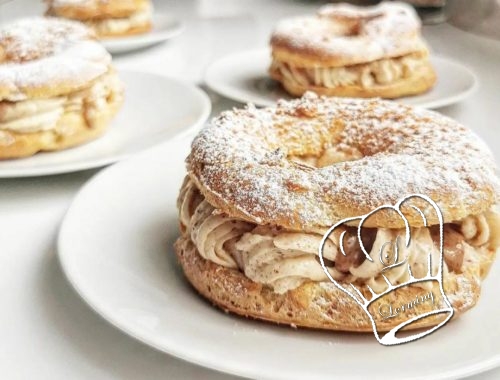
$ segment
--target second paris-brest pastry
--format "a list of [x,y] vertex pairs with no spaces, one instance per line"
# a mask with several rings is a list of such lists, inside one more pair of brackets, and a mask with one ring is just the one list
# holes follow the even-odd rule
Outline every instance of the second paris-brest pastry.
[[331,96],[395,98],[422,93],[432,88],[437,78],[429,60],[429,51],[420,34],[421,23],[412,7],[404,3],[388,2],[372,7],[358,7],[346,4],[335,4],[322,7],[315,16],[298,17],[284,20],[278,23],[271,37],[272,61],[270,69],[271,77],[280,82],[291,95],[299,96],[309,89],[319,94]]
[[98,37],[102,38],[111,37],[115,37],[145,33],[150,31],[152,27],[152,4],[150,0],[46,0],[48,6],[47,15],[61,17],[80,21],[93,28]]
[[[416,109],[389,101],[322,97],[308,92],[303,98],[287,102],[280,100],[275,108],[258,109],[252,106],[223,113],[202,130],[194,140],[187,161],[187,173],[178,200],[181,235],[175,245],[176,253],[187,278],[200,294],[223,309],[244,316],[291,325],[343,331],[372,331],[372,325],[360,307],[329,280],[319,262],[318,249],[323,235],[328,228],[343,219],[363,215],[384,204],[392,205],[408,194],[424,194],[436,202],[444,218],[443,284],[446,295],[458,315],[473,307],[478,299],[483,280],[487,274],[500,244],[500,215],[495,211],[500,183],[492,155],[483,142],[471,131],[451,119],[431,111]],[[325,264],[332,277],[344,286],[353,283],[368,299],[369,287],[380,294],[387,286],[378,257],[385,243],[403,235],[405,224],[397,215],[382,212],[364,222],[361,233],[363,244],[373,261],[369,262],[361,251],[357,238],[357,227],[346,225],[328,237],[324,252]],[[440,262],[438,216],[428,216],[426,226],[414,211],[408,215],[412,237],[411,244],[400,252],[408,260],[415,278],[425,277],[431,253],[433,271]],[[429,294],[425,286],[412,285],[396,292],[395,303]],[[393,285],[407,283],[409,274],[405,265],[383,273]],[[376,321],[382,332],[387,331],[401,323],[400,317],[385,320],[377,312]],[[438,323],[439,315],[409,327],[422,327]],[[339,252],[339,239],[343,239],[346,256]]]
[[123,102],[123,86],[111,64],[111,56],[95,39],[93,32],[81,23],[53,18],[31,18],[21,20],[2,27],[0,31],[0,159],[15,158],[29,156],[41,151],[54,151],[81,144],[97,137],[103,133]]

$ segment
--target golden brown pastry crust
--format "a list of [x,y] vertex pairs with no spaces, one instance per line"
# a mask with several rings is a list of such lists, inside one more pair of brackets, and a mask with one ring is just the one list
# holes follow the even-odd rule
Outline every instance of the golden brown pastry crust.
[[395,2],[387,2],[371,7],[359,7],[347,4],[331,4],[320,8],[315,16],[298,17],[281,20],[275,28],[272,34],[270,43],[273,50],[288,54],[289,61],[308,65],[318,65],[324,67],[337,67],[346,66],[369,62],[389,57],[397,57],[413,53],[427,52],[427,46],[420,36],[421,23],[414,10],[407,4]]
[[66,18],[84,21],[92,19],[123,18],[127,17],[136,12],[147,9],[151,4],[151,0],[109,0],[105,1],[97,0],[87,0],[79,2],[66,2],[58,0],[46,0],[48,7],[48,11],[51,15]]
[[90,85],[94,80],[107,72],[111,62],[111,56],[95,38],[95,34],[91,30],[80,23],[68,20],[38,17],[20,20],[2,27],[0,31],[0,100],[16,101],[35,98],[48,98],[80,90]]
[[[309,282],[283,294],[277,294],[270,289],[249,279],[240,270],[223,267],[202,258],[189,238],[183,234],[175,244],[175,251],[186,277],[195,289],[212,303],[220,308],[243,316],[281,324],[320,329],[359,332],[372,332],[372,325],[365,313],[353,300],[330,283],[321,283]],[[481,258],[479,265],[468,265],[463,273],[459,274],[449,272],[444,279],[444,289],[447,296],[456,312],[454,318],[470,309],[476,304],[480,294],[481,273],[487,273],[493,260],[491,256]],[[429,292],[420,288],[410,287],[396,292],[392,301],[397,304]],[[379,331],[388,331],[408,318],[411,314],[384,320],[377,313],[373,313]],[[439,316],[432,316],[408,327],[412,329],[435,325],[441,320]],[[423,304],[418,306],[421,312],[431,311],[428,305]],[[367,288],[360,287],[366,297],[369,293]]]
[[[402,105],[392,101],[320,97],[310,93],[299,99],[287,102],[281,100],[276,107],[257,109],[253,107],[224,112],[194,138],[191,152],[187,159],[188,174],[209,203],[229,216],[260,224],[271,224],[294,230],[328,228],[342,219],[363,215],[384,204],[394,204],[403,196],[417,193],[427,195],[439,205],[446,223],[484,212],[496,204],[500,186],[493,157],[486,145],[472,132],[455,121],[434,112]],[[338,148],[340,153],[348,152],[345,160],[325,167],[313,168],[296,162],[293,157],[308,156],[319,157],[329,150]],[[364,223],[365,227],[404,228],[404,221],[394,213],[381,211]],[[419,214],[409,208],[403,210],[412,227],[421,227],[423,222]],[[434,214],[427,219],[431,225],[438,222]],[[356,151],[359,156],[349,158],[350,151]],[[415,205],[425,208],[424,204],[415,201]]]
[[107,38],[120,37],[141,34],[151,31],[152,27],[152,6],[151,1],[147,0],[103,1],[94,1],[90,0],[73,3],[66,3],[62,0],[57,1],[48,1],[49,6],[45,15],[77,20],[84,23],[95,32],[99,38]]

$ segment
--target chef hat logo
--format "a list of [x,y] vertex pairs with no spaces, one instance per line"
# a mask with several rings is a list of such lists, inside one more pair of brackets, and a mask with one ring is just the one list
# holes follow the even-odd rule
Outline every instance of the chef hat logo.
[[[443,326],[452,318],[454,311],[444,292],[443,285],[443,216],[437,204],[427,196],[419,194],[412,194],[401,199],[394,205],[383,205],[362,216],[347,218],[335,224],[324,235],[319,246],[319,259],[325,273],[333,284],[356,302],[364,311],[371,321],[374,334],[379,343],[388,346],[406,343],[422,338],[434,332]],[[357,223],[357,240],[362,252],[368,261],[376,264],[374,260],[379,260],[378,267],[382,269],[379,275],[386,284],[385,290],[377,291],[367,284],[363,285],[368,291],[363,291],[353,283],[340,283],[335,280],[325,262],[323,253],[325,245],[331,234],[342,226],[351,225]],[[403,243],[406,248],[410,246],[412,229],[407,217],[409,210],[413,213],[414,218],[421,218],[423,227],[428,227],[429,218],[433,220],[435,228],[439,227],[439,261],[433,263],[432,254],[428,252],[426,274],[418,278],[414,277],[409,257],[399,256],[399,248]],[[362,240],[363,226],[368,219],[376,216],[380,212],[396,212],[404,223],[404,236],[397,236],[395,240],[383,243],[379,251],[379,257],[375,258],[369,254]],[[439,314],[438,323],[422,331],[421,329],[402,337],[395,335],[409,325],[425,326],[424,319],[431,318]],[[392,283],[386,274],[395,269],[407,271],[406,281],[399,283]],[[401,300],[401,295],[413,294],[413,299],[402,302],[401,307],[396,306],[394,311],[392,305],[384,304],[382,300]],[[426,294],[402,292],[410,287],[421,289],[426,286],[430,287],[431,291]],[[339,238],[339,254],[345,255],[344,243],[346,231],[344,229]],[[386,320],[395,316],[396,325],[383,335],[379,332],[388,330],[387,326],[392,326],[394,322],[389,325]],[[427,307],[420,313],[416,312],[420,303],[428,302]],[[387,253],[391,247],[392,255]],[[439,298],[439,302],[434,301]]]

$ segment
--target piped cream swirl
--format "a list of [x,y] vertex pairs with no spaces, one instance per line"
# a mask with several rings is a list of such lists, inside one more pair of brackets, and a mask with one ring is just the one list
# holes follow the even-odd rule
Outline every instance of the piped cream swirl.
[[129,30],[147,25],[152,22],[152,7],[148,7],[133,13],[130,16],[121,18],[110,18],[86,21],[85,23],[90,27],[93,28],[98,35],[102,35],[126,33]]
[[[295,288],[307,281],[321,282],[329,281],[318,260],[318,249],[322,236],[322,231],[313,231],[299,232],[266,225],[257,225],[219,213],[200,193],[192,181],[188,179],[184,184],[179,197],[178,204],[181,224],[184,233],[188,234],[203,258],[225,267],[239,269],[252,281],[270,286],[279,294]],[[330,274],[337,280],[347,282],[368,284],[375,292],[382,292],[387,286],[381,275],[384,266],[379,259],[380,253],[387,249],[384,244],[389,241],[397,241],[397,235],[403,236],[404,232],[400,230],[379,228],[376,232],[369,254],[373,261],[363,260],[360,264],[354,262],[345,270],[337,270],[336,265],[340,259],[339,242],[339,234],[332,234],[326,244],[324,254]],[[459,250],[461,255],[459,268],[453,268],[459,271],[462,264],[477,261],[477,251],[496,249],[499,244],[499,237],[492,233],[500,223],[499,215],[489,210],[484,215],[472,216],[457,224],[460,234],[454,229],[447,234],[451,237],[461,236],[460,241],[450,240],[445,247],[445,274],[448,269],[446,252],[457,253],[453,250]],[[436,274],[439,261],[439,251],[429,228],[416,228],[411,231],[412,240],[410,246],[406,248],[402,240],[398,242],[400,258],[406,258],[412,269],[412,273],[415,278],[423,278],[427,272],[429,254],[432,258],[433,268],[432,272]],[[406,265],[402,265],[383,273],[394,285],[410,280]],[[454,228],[450,225],[446,225],[448,230]],[[458,260],[456,256],[449,259]],[[445,242],[447,235],[445,228]]]
[[272,61],[271,70],[279,72],[286,80],[299,86],[312,86],[330,88],[342,86],[357,85],[367,89],[379,85],[387,85],[409,77],[418,70],[422,66],[428,64],[428,58],[412,55],[411,54],[403,57],[383,59],[368,63],[349,66],[335,67],[296,67],[288,63],[275,60]]
[[25,100],[16,102],[6,101],[0,101],[0,130],[9,131],[19,133],[31,133],[57,129],[59,121],[64,114],[70,112],[76,112],[81,114],[82,110],[90,128],[102,109],[107,106],[107,99],[110,95],[115,96],[120,96],[123,90],[123,86],[114,71],[111,71],[102,76],[87,89],[81,90],[62,96],[47,98]]

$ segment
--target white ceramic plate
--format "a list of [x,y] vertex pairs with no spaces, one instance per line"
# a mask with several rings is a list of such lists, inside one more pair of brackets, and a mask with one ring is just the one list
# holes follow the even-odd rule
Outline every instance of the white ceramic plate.
[[135,50],[157,44],[176,36],[182,32],[184,28],[182,22],[168,15],[158,13],[153,14],[153,28],[150,32],[142,34],[121,37],[109,38],[103,39],[101,42],[111,54],[122,53]]
[[59,257],[64,271],[78,293],[100,314],[118,328],[151,346],[194,363],[234,374],[263,379],[421,379],[425,378],[451,379],[484,371],[500,364],[500,329],[498,325],[500,313],[496,284],[500,278],[500,265],[495,265],[487,282],[479,305],[461,318],[422,340],[401,346],[387,347],[379,345],[372,334],[354,334],[299,330],[249,320],[223,313],[198,296],[185,281],[174,256],[172,245],[178,233],[175,201],[184,173],[184,159],[188,151],[189,140],[183,139],[167,143],[107,169],[90,181],[77,196],[63,221],[58,242]]
[[[212,90],[231,99],[245,103],[249,102],[259,106],[272,106],[279,98],[290,99],[292,97],[283,90],[279,83],[269,78],[267,71],[270,63],[270,53],[268,49],[260,49],[233,54],[220,59],[211,64],[208,68],[205,75],[205,82]],[[432,90],[422,95],[402,98],[397,100],[403,103],[428,108],[439,108],[462,100],[471,94],[477,86],[477,80],[473,72],[461,64],[445,58],[433,56],[431,60],[438,77],[437,83]]]
[[201,90],[196,87],[179,81],[155,74],[124,71],[119,73],[125,84],[125,102],[106,133],[101,137],[89,143],[73,148],[56,152],[39,153],[31,157],[12,160],[0,161],[0,178],[46,175],[70,172],[98,167],[115,162],[141,150],[151,147],[166,140],[183,134],[202,125],[210,114],[211,104],[207,95]]

